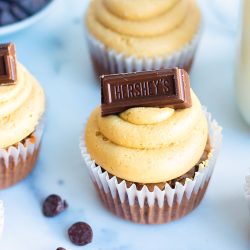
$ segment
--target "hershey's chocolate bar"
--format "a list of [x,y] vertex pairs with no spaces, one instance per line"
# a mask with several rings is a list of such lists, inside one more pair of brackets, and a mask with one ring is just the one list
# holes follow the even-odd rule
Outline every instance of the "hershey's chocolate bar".
[[16,61],[16,57],[15,46],[13,43],[8,43],[6,44],[0,44],[0,85],[6,85],[13,84],[16,82],[17,78]]
[[192,106],[191,98],[189,78],[188,74],[185,70],[176,68],[166,69],[152,71],[131,73],[122,74],[106,75],[101,76],[102,112],[102,116],[119,113],[133,107],[171,107],[177,109],[187,108]]

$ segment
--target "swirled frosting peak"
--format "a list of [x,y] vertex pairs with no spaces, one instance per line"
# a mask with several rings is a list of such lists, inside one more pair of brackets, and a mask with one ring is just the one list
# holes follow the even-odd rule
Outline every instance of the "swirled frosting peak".
[[202,155],[205,148],[208,136],[208,127],[206,118],[203,112],[199,101],[195,94],[191,91],[192,100],[193,106],[190,108],[174,110],[169,108],[132,108],[118,115],[113,115],[102,117],[100,107],[96,108],[91,115],[86,127],[85,138],[87,149],[93,159],[104,169],[110,173],[118,177],[129,181],[143,183],[155,183],[167,181],[178,177],[184,174],[197,164]]
[[24,139],[32,133],[39,122],[44,111],[45,107],[45,98],[44,93],[37,81],[22,65],[18,63],[17,66],[17,81],[15,85],[4,86],[0,86],[0,148],[4,148],[12,145]]
[[167,1],[155,0],[93,0],[88,11],[86,20],[87,26],[91,34],[106,45],[109,48],[113,49],[118,53],[123,52],[126,56],[135,55],[139,57],[147,56],[151,57],[156,56],[165,56],[174,52],[181,48],[190,42],[199,29],[200,21],[200,13],[194,0],[169,0]]

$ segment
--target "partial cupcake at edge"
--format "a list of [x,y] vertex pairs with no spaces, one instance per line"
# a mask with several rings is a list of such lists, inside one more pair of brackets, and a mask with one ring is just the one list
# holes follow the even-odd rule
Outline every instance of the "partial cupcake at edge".
[[92,0],[87,11],[85,18],[88,45],[95,71],[98,77],[103,74],[134,72],[138,71],[151,70],[163,68],[176,67],[184,68],[188,73],[191,69],[195,54],[201,33],[201,14],[199,9],[195,0],[173,0],[163,1],[139,0],[135,1],[119,0]]
[[[197,97],[190,87],[187,73],[183,70],[177,69],[155,71],[153,79],[151,72],[138,73],[109,76],[102,76],[102,93],[105,89],[103,81],[108,83],[111,95],[105,100],[114,100],[116,95],[122,95],[124,100],[115,104],[125,107],[130,96],[137,105],[119,113],[103,116],[103,107],[107,105],[102,94],[102,104],[93,111],[87,122],[81,145],[82,154],[94,185],[105,207],[115,214],[127,220],[139,223],[152,224],[159,224],[168,222],[178,219],[187,214],[199,205],[205,193],[210,180],[221,143],[221,128],[201,104]],[[181,108],[170,103],[175,103],[168,94],[168,75],[174,73],[177,78],[185,79],[186,91],[190,92],[191,105]],[[166,106],[158,107],[145,102],[140,105],[142,96],[146,93],[150,96],[150,92],[155,93],[155,82],[161,90],[160,98],[171,102]],[[117,89],[117,82],[124,86]]]
[[38,82],[16,59],[15,45],[11,43],[6,44],[0,44],[0,129],[0,189],[8,188],[25,178],[32,170],[36,162],[38,156],[43,130],[42,120],[45,109],[45,97],[44,92]]

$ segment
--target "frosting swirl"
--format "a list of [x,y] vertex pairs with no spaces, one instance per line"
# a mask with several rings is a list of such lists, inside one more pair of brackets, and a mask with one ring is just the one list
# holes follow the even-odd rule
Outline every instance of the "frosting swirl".
[[86,20],[87,26],[91,34],[104,43],[108,47],[116,50],[116,52],[121,52],[128,56],[136,54],[139,57],[147,56],[151,57],[156,56],[165,56],[181,48],[191,41],[199,28],[200,20],[200,12],[194,0],[176,0],[164,1],[140,0],[136,1],[120,0],[93,0],[89,7]]
[[191,93],[193,106],[191,108],[175,110],[167,108],[132,108],[118,115],[112,115],[105,117],[101,117],[101,112],[99,107],[92,113],[86,127],[85,138],[87,148],[92,158],[102,167],[110,173],[118,177],[129,181],[143,183],[155,183],[164,182],[178,177],[186,173],[198,162],[202,155],[206,145],[208,134],[208,127],[206,118],[203,112],[199,100],[192,91]]
[[42,89],[39,85],[37,81],[21,64],[17,63],[17,75],[18,79],[15,85],[4,86],[0,86],[0,148],[4,148],[12,145],[22,140],[31,134],[35,129],[44,111],[45,107],[45,98],[44,93]]

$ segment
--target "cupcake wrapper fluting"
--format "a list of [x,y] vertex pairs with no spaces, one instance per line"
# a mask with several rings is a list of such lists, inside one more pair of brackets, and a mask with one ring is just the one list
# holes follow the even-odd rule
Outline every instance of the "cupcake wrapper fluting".
[[32,170],[36,162],[40,147],[43,130],[43,125],[44,124],[40,123],[35,130],[32,135],[35,139],[34,141],[29,137],[22,143],[21,141],[16,145],[11,146],[5,149],[0,149],[0,190],[11,186],[15,184],[25,178]]
[[172,54],[165,57],[142,58],[138,58],[134,56],[125,56],[121,53],[117,53],[113,50],[108,48],[102,43],[95,38],[86,30],[87,35],[86,36],[89,49],[93,65],[96,72],[97,76],[104,74],[125,73],[142,71],[147,70],[153,70],[165,68],[170,68],[175,67],[184,68],[189,73],[192,66],[194,57],[201,35],[201,27],[190,43],[178,51]]
[[0,238],[3,230],[4,222],[4,208],[3,203],[0,199]]
[[156,185],[153,192],[149,191],[145,184],[141,190],[138,190],[135,184],[129,187],[124,179],[120,184],[114,175],[111,179],[107,171],[102,171],[101,166],[96,166],[95,162],[88,153],[85,144],[84,139],[81,140],[80,146],[83,158],[88,169],[91,178],[103,203],[106,208],[115,214],[123,218],[137,223],[150,224],[157,224],[166,223],[178,219],[192,211],[192,210],[198,206],[204,195],[211,177],[221,144],[222,135],[221,134],[221,128],[216,121],[212,119],[210,114],[205,111],[209,125],[209,132],[212,151],[209,156],[209,158],[204,164],[200,164],[200,169],[196,172],[193,180],[187,178],[184,185],[178,182],[176,182],[175,188],[171,188],[169,184],[166,184],[164,190],[160,190]]

